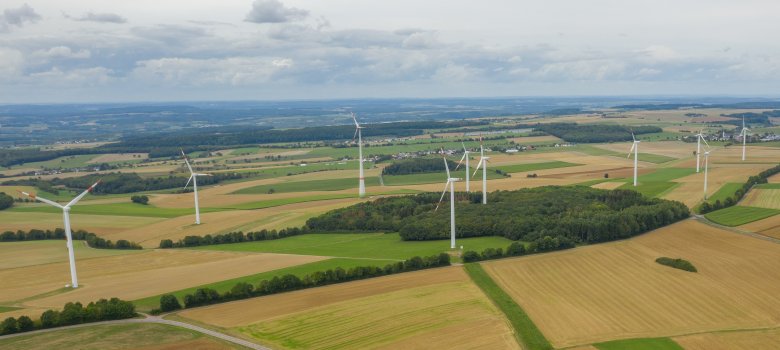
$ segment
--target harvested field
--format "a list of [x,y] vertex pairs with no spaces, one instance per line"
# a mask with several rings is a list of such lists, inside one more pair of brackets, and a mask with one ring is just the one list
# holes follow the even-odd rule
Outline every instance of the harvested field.
[[[660,155],[673,158],[685,158],[694,156],[692,153],[697,145],[678,141],[664,141],[662,142],[644,142],[640,143],[640,153],[647,153]],[[626,155],[631,146],[630,139],[629,142],[602,144],[595,145],[596,147]],[[641,134],[639,138],[641,141]],[[642,158],[640,154],[640,161]]]
[[776,215],[768,218],[756,221],[740,226],[738,228],[749,231],[776,238],[780,238],[780,215]]
[[87,162],[89,164],[95,164],[117,162],[135,161],[139,161],[144,159],[148,159],[148,153],[117,153],[113,154],[102,154],[94,158]]
[[[106,297],[117,297],[127,300],[138,299],[166,292],[262,272],[325,259],[321,257],[271,254],[250,254],[215,252],[180,250],[155,250],[126,255],[104,257],[81,260],[76,258],[81,288],[25,302],[24,306],[39,307],[60,307],[70,301],[88,302]],[[6,284],[0,285],[0,294],[6,300],[16,300],[60,289],[69,279],[69,271],[67,262],[0,270],[0,280],[12,280],[17,282],[12,285]]]
[[[2,260],[0,260],[0,270],[67,261],[68,259],[66,244],[66,240],[45,240],[41,241],[9,242],[0,242],[0,256],[2,256]],[[87,247],[85,241],[74,241],[74,253],[80,260],[98,257],[138,253],[138,250],[95,249]]]
[[748,331],[724,332],[699,334],[683,336],[673,338],[677,343],[681,345],[687,350],[767,350],[780,349],[780,329],[773,329]]
[[[101,236],[108,235],[136,227],[154,224],[163,221],[163,218],[123,216],[82,214],[71,214],[71,223],[74,230],[80,229],[96,233]],[[48,229],[63,228],[63,222],[62,214],[57,213],[7,211],[0,211],[0,231],[12,230],[13,231],[20,230],[41,229],[45,230]]]
[[562,140],[560,138],[550,135],[545,136],[533,136],[521,137],[511,138],[510,140],[522,145],[533,145],[539,143],[561,142]]
[[593,188],[612,190],[622,186],[626,183],[623,182],[603,182],[590,186]]
[[[740,165],[722,164],[711,164],[709,169],[708,180],[708,196],[712,196],[723,186],[729,183],[743,183],[751,176],[765,170],[768,166],[753,164]],[[673,181],[682,184],[673,190],[665,194],[660,198],[679,201],[690,207],[694,206],[703,200],[704,195],[703,190],[703,172],[675,179]]]
[[776,209],[780,209],[780,189],[751,189],[739,203],[739,205],[764,208]]
[[[629,240],[583,247],[568,251],[483,263],[489,273],[527,312],[555,347],[572,346],[625,338],[659,337],[685,333],[774,326],[780,321],[780,315],[775,312],[780,306],[780,296],[775,291],[780,282],[780,245],[714,228],[693,220],[687,220]],[[681,257],[692,262],[700,272],[692,273],[667,268],[653,262],[659,256]]]
[[493,349],[519,349],[504,317],[470,280],[461,267],[449,267],[384,277],[264,297],[184,311],[181,316],[220,327],[230,328],[279,348],[331,348],[348,349],[381,348],[391,349],[404,348],[421,349],[430,348],[432,339],[436,339],[437,347],[451,349],[481,347]]

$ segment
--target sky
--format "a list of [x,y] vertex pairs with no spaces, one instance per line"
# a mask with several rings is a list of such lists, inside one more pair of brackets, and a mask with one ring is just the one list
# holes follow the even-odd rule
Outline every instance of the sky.
[[780,1],[658,0],[487,0],[473,1],[451,0],[154,0],[3,0],[0,4],[0,103],[107,102],[216,100],[248,100],[433,97],[677,95],[780,96]]

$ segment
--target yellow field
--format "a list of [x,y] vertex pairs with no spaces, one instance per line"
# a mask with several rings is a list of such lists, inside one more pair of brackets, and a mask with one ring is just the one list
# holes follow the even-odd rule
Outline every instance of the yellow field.
[[[154,224],[166,219],[159,218],[123,216],[101,215],[77,214],[71,214],[71,221],[73,229],[79,229],[99,233],[101,236],[126,230],[130,228]],[[11,230],[48,229],[63,228],[63,223],[62,214],[56,213],[14,212],[0,211],[0,231]]]
[[[171,291],[320,260],[322,257],[275,254],[232,253],[209,251],[169,250],[156,250],[124,255],[84,259],[77,258],[80,288],[66,292],[24,302],[25,307],[60,307],[70,301],[87,302],[108,297],[117,297],[127,300],[138,299]],[[0,294],[5,302],[29,297],[59,289],[69,282],[68,262],[62,262],[11,269],[0,270],[0,281],[14,281],[14,284],[4,283],[0,285]]]
[[776,174],[768,178],[768,183],[780,183],[780,174]]
[[[646,142],[640,143],[640,153],[648,153],[661,155],[674,158],[684,158],[693,156],[693,151],[695,151],[696,145],[691,143],[686,143],[678,141],[665,141],[663,142]],[[618,142],[616,143],[602,144],[596,145],[596,147],[624,154],[628,154],[629,149],[631,148],[631,142]]]
[[626,184],[623,182],[601,182],[603,183],[596,184],[590,187],[594,188],[610,190],[615,189]]
[[457,349],[478,347],[488,349],[519,349],[504,317],[470,280],[461,267],[448,267],[359,281],[193,309],[180,312],[180,316],[245,334],[277,348],[301,348],[314,349],[327,348],[350,349],[376,348],[395,349],[423,349],[431,347],[431,342],[435,340],[437,348]]
[[102,154],[94,158],[87,162],[89,164],[94,164],[114,162],[119,162],[135,160],[148,158],[148,153],[115,153],[113,154]]
[[756,221],[740,226],[738,228],[749,231],[776,238],[780,238],[780,215],[775,215],[768,218]]
[[[708,180],[708,196],[714,195],[725,183],[741,183],[746,181],[748,177],[756,174],[763,170],[767,169],[770,165],[754,164],[711,164],[709,169]],[[690,207],[696,206],[703,199],[703,172],[687,176],[673,180],[673,181],[681,184],[661,197],[665,199],[680,201]]]
[[[66,244],[65,240],[46,240],[42,241],[14,242],[0,242],[0,270],[52,263],[66,261],[68,260]],[[98,257],[137,253],[140,251],[132,250],[96,249],[87,247],[85,241],[75,241],[74,246],[75,253],[80,260]]]
[[687,350],[769,350],[780,349],[780,329],[774,329],[750,331],[707,333],[676,337],[672,339]]
[[751,189],[745,196],[742,201],[739,202],[739,205],[776,209],[780,209],[780,189]]
[[[653,337],[728,329],[744,329],[774,326],[780,321],[780,295],[776,292],[780,281],[780,245],[714,228],[692,220],[687,220],[630,240],[584,247],[568,251],[484,263],[486,270],[526,311],[549,340],[557,347],[571,346],[624,338]],[[660,256],[680,257],[691,261],[698,269],[699,273],[691,273],[659,265],[653,261]]]

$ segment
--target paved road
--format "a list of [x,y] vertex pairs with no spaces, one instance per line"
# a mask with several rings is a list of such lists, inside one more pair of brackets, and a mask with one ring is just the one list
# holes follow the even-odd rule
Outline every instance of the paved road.
[[159,316],[151,316],[143,314],[144,318],[139,318],[91,323],[60,327],[40,330],[29,332],[0,336],[0,339],[4,339],[16,337],[69,329],[95,326],[100,325],[122,324],[141,323],[149,323],[164,324],[172,326],[184,328],[208,335],[225,341],[243,346],[247,348],[259,350],[270,350],[272,349],[251,342],[222,333],[187,323],[169,320],[166,320]]

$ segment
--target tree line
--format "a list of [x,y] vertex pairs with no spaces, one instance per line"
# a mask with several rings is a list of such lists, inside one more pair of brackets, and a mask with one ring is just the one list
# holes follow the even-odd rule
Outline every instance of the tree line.
[[[424,158],[417,158],[405,159],[393,162],[382,170],[382,175],[403,175],[419,173],[441,172],[445,171],[444,163],[441,158],[437,157],[435,158],[428,157]],[[454,170],[457,165],[457,163],[448,159],[447,163],[451,170]]]
[[[183,308],[189,308],[247,298],[291,291],[388,275],[450,265],[450,256],[444,252],[437,255],[425,257],[416,256],[406,260],[388,264],[383,268],[375,266],[363,266],[353,267],[346,270],[340,267],[323,271],[317,271],[306,275],[302,278],[292,274],[288,274],[261,281],[256,285],[245,282],[240,282],[233,286],[230,291],[221,294],[216,290],[209,288],[199,288],[194,293],[185,295],[183,299]],[[168,312],[182,308],[182,305],[174,295],[169,294],[161,296],[159,309],[153,311],[153,313]]]
[[756,175],[750,176],[746,182],[741,187],[736,190],[734,194],[728,197],[723,201],[717,200],[712,203],[705,201],[699,206],[698,211],[700,214],[704,214],[721,209],[736,205],[748,192],[754,185],[767,183],[769,177],[780,173],[780,165],[779,165],[763,171]]
[[763,126],[771,126],[772,124],[769,117],[780,118],[780,110],[774,110],[770,111],[765,111],[760,113],[750,112],[730,114],[721,115],[730,118],[735,118],[735,120],[725,121],[721,123],[727,124],[736,125],[741,127],[742,123],[742,119],[744,118],[746,124],[759,124]]
[[126,319],[136,317],[135,307],[131,302],[121,300],[117,298],[111,298],[110,300],[102,299],[96,302],[91,302],[85,307],[79,302],[69,302],[64,306],[62,311],[52,310],[48,310],[42,313],[38,321],[33,321],[29,316],[21,316],[17,318],[9,317],[4,320],[0,324],[0,335],[19,333],[42,329],[112,320]]
[[[32,241],[39,240],[61,240],[66,238],[65,230],[61,228],[57,228],[53,230],[48,230],[32,229],[26,232],[22,230],[12,231],[6,231],[0,234],[0,242]],[[114,242],[100,237],[93,233],[82,230],[72,230],[72,240],[85,240],[89,247],[101,249],[122,249],[139,250],[143,248],[137,243],[121,239]]]
[[208,234],[204,236],[187,236],[175,242],[169,239],[162,239],[158,247],[163,249],[201,246],[210,245],[225,244],[255,241],[273,240],[293,236],[304,234],[310,232],[307,226],[301,227],[294,227],[278,230],[274,229],[270,230],[265,229],[243,233],[243,231],[238,231],[221,234]]
[[[626,238],[667,225],[688,217],[690,213],[686,206],[678,202],[645,197],[637,192],[629,190],[603,190],[580,186],[548,186],[514,191],[498,191],[490,193],[490,204],[480,205],[481,194],[456,193],[457,237],[502,236],[512,240],[534,241],[545,236],[566,238],[579,243],[594,243]],[[382,198],[331,211],[308,220],[306,224],[310,230],[318,232],[351,231],[399,232],[402,240],[432,240],[449,238],[449,210],[434,211],[439,196],[433,192],[411,196]]]
[[530,242],[527,246],[522,242],[512,242],[505,250],[501,248],[486,248],[480,253],[470,250],[464,252],[462,258],[464,263],[496,259],[507,257],[513,257],[567,249],[574,248],[576,243],[565,237],[557,237],[545,236]]
[[594,143],[609,142],[628,141],[632,141],[631,132],[637,135],[662,132],[661,128],[654,126],[634,126],[630,127],[620,125],[600,124],[552,123],[547,124],[537,124],[534,128],[560,138],[568,142],[585,143]]
[[14,198],[8,195],[4,192],[0,192],[0,210],[8,209],[9,208],[13,206],[14,202]]

